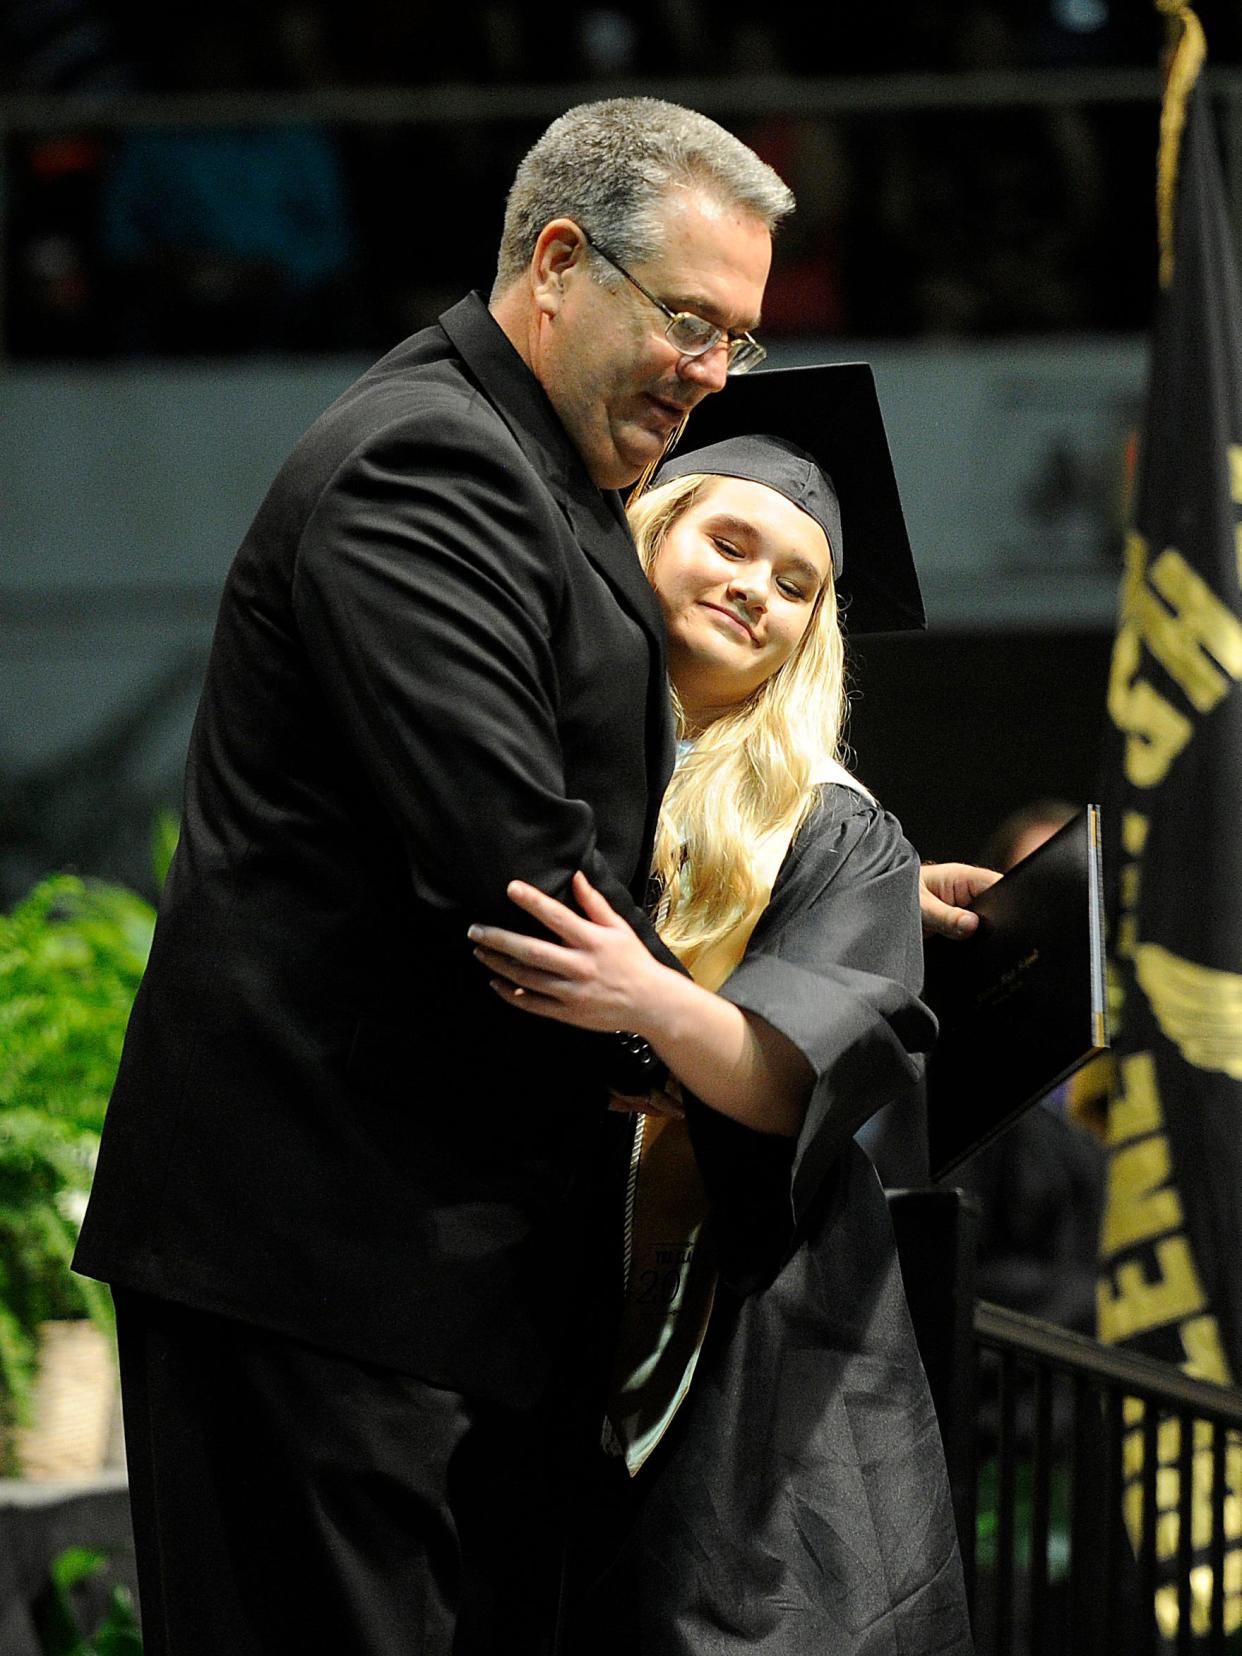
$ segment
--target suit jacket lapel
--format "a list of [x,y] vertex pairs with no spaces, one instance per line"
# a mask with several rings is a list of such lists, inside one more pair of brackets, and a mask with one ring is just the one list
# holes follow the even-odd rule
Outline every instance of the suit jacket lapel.
[[543,475],[569,520],[576,539],[623,603],[657,643],[663,665],[663,623],[657,603],[634,550],[617,492],[601,490],[592,482],[581,459],[564,430],[546,394],[476,294],[472,294],[439,317],[440,324],[477,381],[505,419],[525,454]]
[[651,665],[645,714],[645,734],[649,784],[642,864],[649,863],[659,805],[673,768],[675,749],[668,691],[664,625],[659,606],[638,559],[618,493],[595,487],[545,393],[476,294],[471,294],[439,318],[441,326],[483,391],[504,418],[524,452],[541,473],[564,510],[578,544],[607,581],[624,608],[637,619],[648,639]]

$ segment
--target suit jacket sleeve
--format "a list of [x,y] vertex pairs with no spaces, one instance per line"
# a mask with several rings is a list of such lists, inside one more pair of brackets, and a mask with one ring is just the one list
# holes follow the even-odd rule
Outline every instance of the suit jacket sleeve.
[[[584,800],[568,797],[557,720],[557,676],[552,637],[566,582],[567,523],[553,498],[496,420],[494,432],[448,398],[396,422],[352,453],[316,504],[299,546],[294,587],[296,617],[330,703],[404,837],[415,896],[429,907],[522,930],[523,917],[504,895],[507,881],[520,876],[567,902],[573,870],[581,868],[663,959],[670,959],[625,883],[598,853],[593,812]],[[646,682],[636,674],[636,683],[607,686],[607,694],[645,700]]]

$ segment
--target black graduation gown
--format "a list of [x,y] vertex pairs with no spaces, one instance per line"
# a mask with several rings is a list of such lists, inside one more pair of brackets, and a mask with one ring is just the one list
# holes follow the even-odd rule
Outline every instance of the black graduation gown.
[[592,1616],[596,1640],[648,1656],[949,1656],[965,1656],[972,1647],[943,1449],[908,1313],[883,1191],[853,1134],[866,1115],[914,1085],[935,1024],[917,998],[922,972],[917,859],[892,817],[849,789],[830,785],[787,856],[743,960],[720,992],[781,1030],[807,1057],[817,1077],[804,1128],[795,1144],[745,1130],[700,1106],[689,1123],[709,1196],[722,1276],[706,1342],[686,1401],[664,1442],[634,1482],[642,1510],[623,1557],[595,1598]]

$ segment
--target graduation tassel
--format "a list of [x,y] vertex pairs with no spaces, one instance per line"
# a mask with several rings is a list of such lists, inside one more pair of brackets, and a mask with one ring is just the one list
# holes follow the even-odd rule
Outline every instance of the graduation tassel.
[[672,453],[684,432],[688,423],[690,415],[688,410],[679,424],[671,433],[661,453],[646,465],[633,487],[626,501],[627,509],[637,503],[646,491],[655,472]]

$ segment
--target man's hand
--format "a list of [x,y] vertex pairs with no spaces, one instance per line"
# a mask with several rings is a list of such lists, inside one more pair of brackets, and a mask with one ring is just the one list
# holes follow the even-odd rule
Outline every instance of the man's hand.
[[978,927],[979,917],[962,905],[971,902],[994,884],[1001,877],[998,871],[960,863],[924,863],[920,870],[920,901],[924,934],[960,938],[971,935]]

